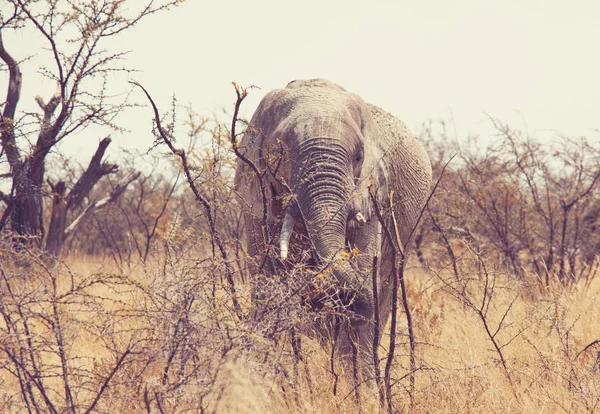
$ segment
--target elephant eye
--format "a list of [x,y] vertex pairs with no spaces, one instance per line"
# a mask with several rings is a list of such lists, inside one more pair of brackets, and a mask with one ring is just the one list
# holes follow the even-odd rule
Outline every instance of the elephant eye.
[[360,176],[362,168],[364,154],[362,149],[360,149],[355,152],[354,157],[353,166],[354,176],[356,177]]
[[363,156],[363,151],[361,150],[357,150],[355,154],[355,161],[360,162],[362,160]]

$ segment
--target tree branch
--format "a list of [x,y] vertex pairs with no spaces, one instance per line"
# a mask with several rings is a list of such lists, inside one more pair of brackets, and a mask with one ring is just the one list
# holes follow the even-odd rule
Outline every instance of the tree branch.
[[61,101],[61,97],[60,84],[55,93],[49,100],[45,105],[42,98],[38,95],[35,99],[36,101],[44,113],[41,129],[42,133],[48,131],[51,126],[51,119],[58,105]]
[[8,205],[10,200],[10,196],[1,191],[0,192],[0,201],[3,202],[7,205]]
[[67,196],[67,210],[76,208],[81,205],[83,200],[100,179],[104,176],[114,172],[118,169],[117,165],[104,162],[104,163],[101,162],[107,148],[111,142],[110,137],[106,137],[100,141],[99,145],[86,170],[79,179]]
[[140,176],[140,172],[136,172],[130,174],[122,179],[120,183],[113,189],[110,195],[102,199],[91,204],[69,225],[65,231],[65,241],[75,233],[80,225],[84,221],[95,212],[100,209],[117,200],[121,194],[125,191],[126,187]]
[[20,161],[20,155],[17,147],[15,143],[14,128],[14,119],[16,110],[20,95],[22,80],[21,73],[17,62],[12,57],[5,48],[3,41],[1,31],[0,34],[0,57],[8,67],[9,71],[9,82],[6,100],[3,112],[0,118],[0,137],[2,146],[7,155],[7,159],[12,169],[17,169]]

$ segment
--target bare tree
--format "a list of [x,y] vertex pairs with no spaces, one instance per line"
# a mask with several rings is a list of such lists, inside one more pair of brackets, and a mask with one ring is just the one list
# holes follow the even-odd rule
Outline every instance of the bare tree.
[[[419,249],[425,237],[431,237],[434,247],[442,246],[456,276],[459,272],[460,262],[453,246],[457,239],[484,250],[488,259],[501,260],[510,273],[520,278],[532,273],[547,286],[554,279],[565,285],[572,284],[582,278],[589,281],[596,272],[600,241],[594,231],[598,215],[600,148],[597,143],[584,137],[574,138],[558,135],[549,143],[544,143],[495,119],[490,119],[499,135],[486,149],[479,149],[467,142],[459,146],[458,164],[446,175],[444,185],[431,204],[425,229],[431,229],[430,236],[422,232],[417,240]],[[427,125],[424,133],[433,160],[440,159],[450,148],[444,127],[440,132]]]
[[[11,231],[41,247],[45,234],[43,219],[43,199],[47,156],[67,137],[92,125],[116,130],[115,117],[128,105],[127,96],[119,101],[112,97],[108,76],[117,73],[131,72],[120,64],[127,52],[106,50],[104,45],[121,33],[133,27],[143,18],[178,2],[148,0],[142,4],[125,0],[106,0],[95,2],[10,0],[0,7],[0,58],[4,65],[0,67],[8,71],[7,99],[0,105],[0,162],[5,160],[9,170],[0,177],[11,181],[11,192],[0,196],[6,207],[0,222],[0,231],[10,223]],[[34,29],[52,57],[52,64],[38,68],[41,75],[57,85],[56,93],[47,100],[36,97],[41,113],[29,113],[17,110],[22,86],[22,78],[19,58],[2,39],[3,32]],[[117,165],[101,162],[110,139],[106,138],[101,141],[87,169],[67,195],[65,181],[49,183],[54,200],[51,224],[47,237],[46,248],[53,253],[59,253],[65,236],[67,212],[80,205],[93,187],[102,177],[115,171]],[[117,191],[109,200],[116,199]]]

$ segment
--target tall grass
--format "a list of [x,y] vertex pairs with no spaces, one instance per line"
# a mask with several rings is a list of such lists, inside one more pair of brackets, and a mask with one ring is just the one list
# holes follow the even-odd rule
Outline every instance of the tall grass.
[[[106,258],[72,257],[50,269],[32,252],[3,252],[0,339],[0,412],[178,412],[377,412],[379,408],[377,390],[363,385],[357,400],[350,368],[331,358],[331,344],[305,336],[290,328],[274,336],[265,336],[260,323],[238,320],[217,262],[193,260],[191,253],[176,255],[167,248],[154,263],[139,266],[126,274],[111,266]],[[412,412],[596,412],[600,395],[599,356],[600,281],[593,280],[590,286],[550,286],[518,280],[474,254],[461,263],[459,278],[451,271],[420,268],[413,259],[407,270],[408,300],[412,306],[415,329],[417,366]],[[408,380],[410,365],[406,326],[399,323],[392,379],[394,410],[409,411]],[[246,311],[250,308],[248,286],[240,283],[240,304]],[[293,336],[301,341],[301,347],[291,347]],[[386,355],[385,338],[379,355]]]

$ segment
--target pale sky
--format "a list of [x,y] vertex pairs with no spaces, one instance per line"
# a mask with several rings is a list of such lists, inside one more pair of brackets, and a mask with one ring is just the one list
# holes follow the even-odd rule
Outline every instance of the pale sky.
[[[399,117],[414,131],[427,119],[453,117],[459,135],[480,134],[484,137],[492,131],[487,114],[538,136],[551,136],[550,130],[573,136],[585,135],[592,139],[600,139],[595,129],[600,127],[600,1],[473,1],[342,1],[312,0],[298,1],[268,0],[210,1],[186,0],[181,6],[145,20],[133,30],[105,46],[132,50],[125,64],[142,72],[131,75],[149,90],[163,110],[169,109],[172,93],[181,105],[191,104],[199,114],[220,113],[222,108],[231,110],[234,97],[231,81],[245,86],[256,85],[262,89],[252,91],[242,112],[248,119],[263,95],[271,89],[284,87],[290,80],[325,77]],[[113,154],[118,146],[147,149],[153,140],[149,133],[151,112],[146,108],[123,114],[121,121],[131,132],[125,135],[114,134]],[[88,159],[105,132],[82,133],[66,141],[61,150]],[[35,79],[34,60],[22,67],[24,79],[23,105],[31,105],[41,85]],[[12,48],[14,56],[35,48],[35,40],[25,34],[17,40],[23,49]],[[133,99],[144,103],[142,93],[134,92]],[[116,79],[125,91],[129,86],[124,79]],[[1,91],[5,90],[5,75],[0,73]],[[55,86],[46,85],[45,95],[51,95]]]

